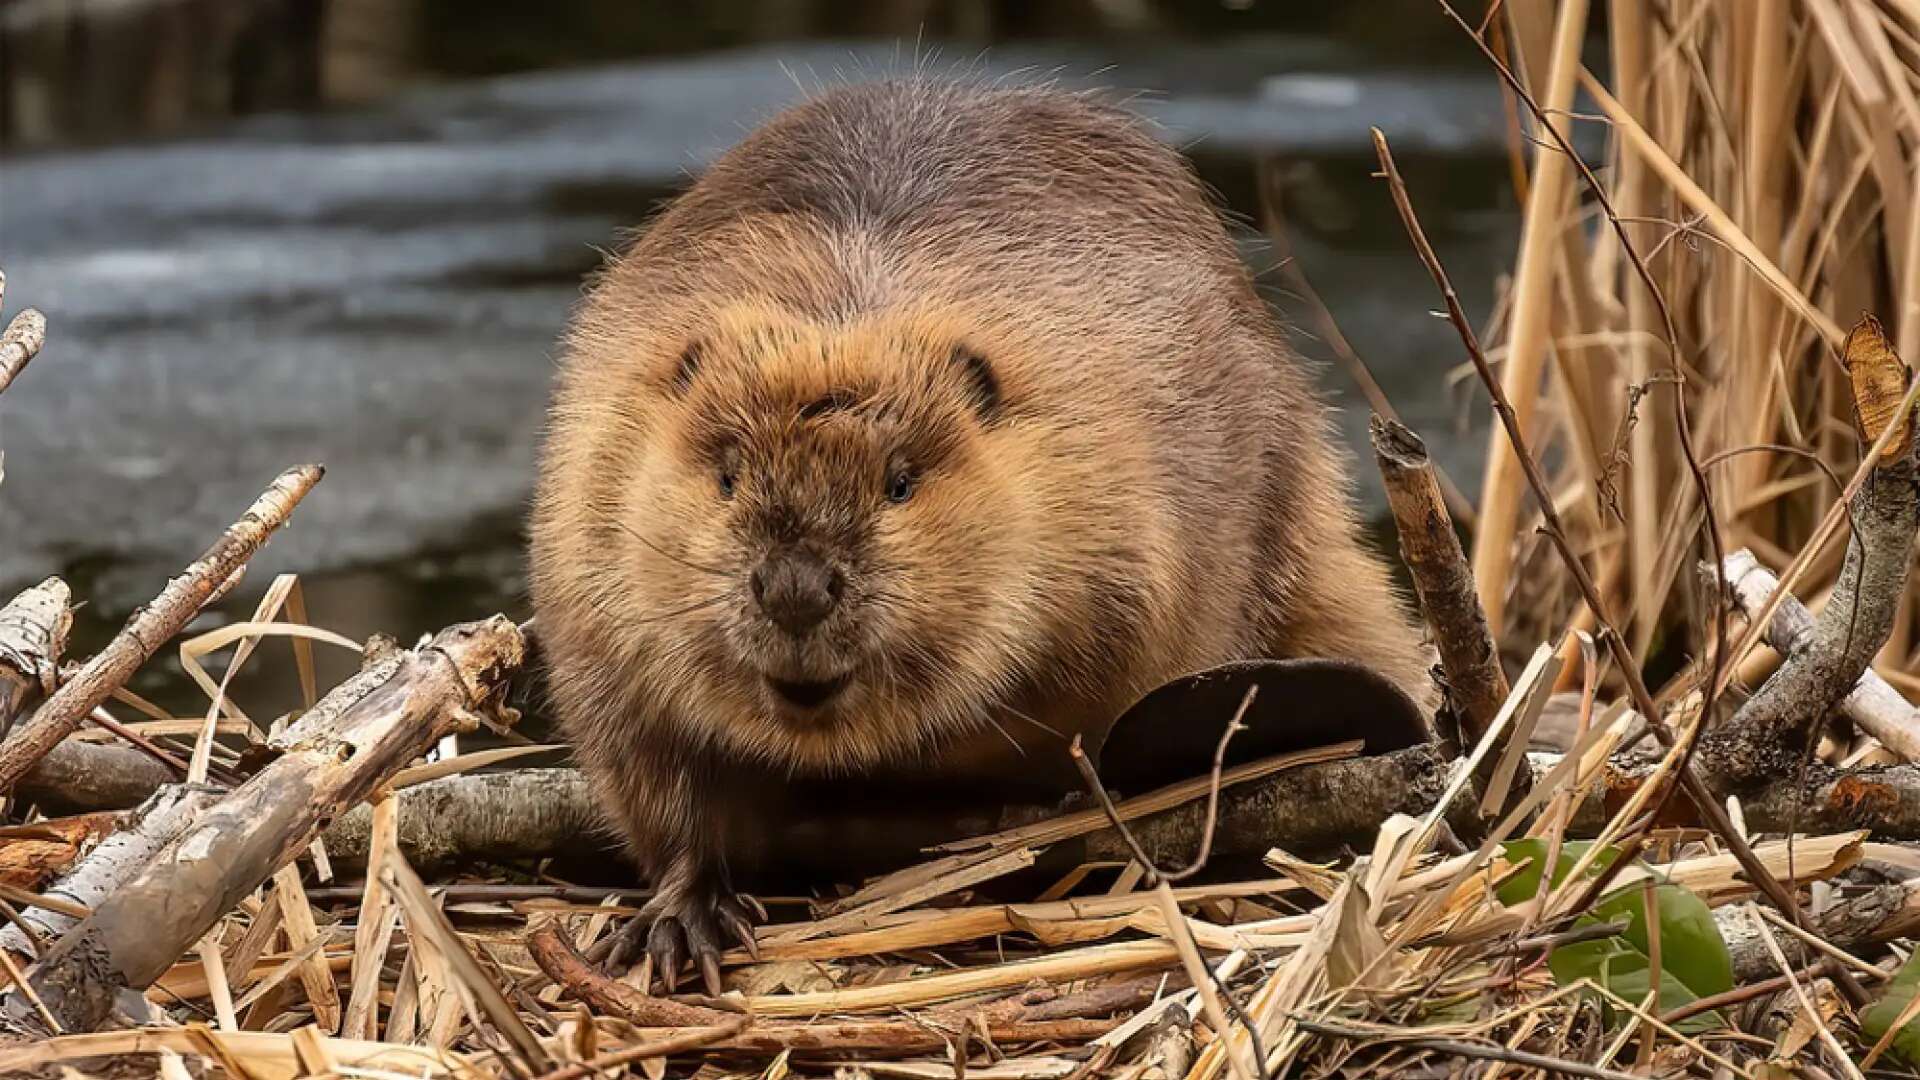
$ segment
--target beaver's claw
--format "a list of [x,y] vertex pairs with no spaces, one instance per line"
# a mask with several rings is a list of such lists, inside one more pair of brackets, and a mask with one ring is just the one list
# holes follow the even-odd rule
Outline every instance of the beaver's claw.
[[698,966],[707,992],[714,997],[723,993],[719,963],[720,955],[729,941],[738,943],[752,956],[758,956],[748,904],[737,897],[716,892],[704,897],[687,897],[674,904],[658,898],[607,940],[603,962],[610,971],[623,972],[644,957],[665,993],[675,993],[682,972],[690,960]]

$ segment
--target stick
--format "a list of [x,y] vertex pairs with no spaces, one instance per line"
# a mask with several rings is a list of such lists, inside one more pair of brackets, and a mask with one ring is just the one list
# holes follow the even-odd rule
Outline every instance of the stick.
[[[1840,711],[1888,749],[1905,760],[1920,760],[1920,712],[1897,689],[1868,667],[1839,705]],[[1736,602],[1749,617],[1757,617],[1777,590],[1779,581],[1750,551],[1743,549],[1727,556],[1724,566]],[[1765,631],[1765,642],[1784,657],[1807,646],[1814,633],[1814,616],[1791,593],[1781,598]]]
[[621,1070],[630,1064],[710,1046],[742,1031],[751,1021],[751,1017],[739,1016],[727,1023],[667,1035],[547,1072],[535,1080],[578,1080],[599,1075],[606,1070]]
[[284,472],[231,528],[196,561],[168,583],[155,600],[135,613],[115,638],[40,706],[31,718],[0,745],[0,791],[10,790],[38,760],[75,729],[166,642],[197,615],[208,598],[254,555],[322,476],[323,468],[310,464]]
[[55,1016],[70,1030],[94,1030],[108,1015],[118,989],[147,987],[241,899],[313,842],[325,824],[446,735],[474,727],[473,711],[496,699],[522,657],[521,638],[511,621],[498,617],[445,629],[424,646],[385,657],[336,689],[271,743],[283,754],[198,819],[187,833],[164,848],[57,944],[37,967],[32,982]]
[[1412,430],[1392,420],[1375,416],[1370,426],[1374,451],[1397,527],[1401,554],[1411,573],[1420,606],[1433,635],[1446,676],[1446,696],[1464,725],[1466,745],[1477,743],[1511,692],[1476,591],[1471,569],[1440,494],[1424,443]]
[[689,1005],[650,995],[625,983],[609,978],[584,959],[561,931],[559,921],[549,919],[529,934],[525,943],[535,962],[548,977],[596,1010],[619,1016],[641,1027],[709,1027],[727,1022],[733,1015],[719,1010]]

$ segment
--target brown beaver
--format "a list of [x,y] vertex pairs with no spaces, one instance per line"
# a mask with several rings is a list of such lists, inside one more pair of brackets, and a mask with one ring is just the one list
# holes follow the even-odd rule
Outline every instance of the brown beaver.
[[595,280],[567,334],[533,525],[533,592],[559,714],[584,768],[658,891],[611,961],[635,957],[641,934],[668,981],[692,952],[713,981],[720,936],[751,932],[730,888],[728,865],[750,852],[781,787],[797,778],[911,771],[948,780],[988,775],[1067,783],[1064,738],[1079,732],[1094,744],[1130,701],[1175,675],[1246,657],[1322,656],[1364,662],[1419,699],[1431,696],[1425,651],[1378,562],[1362,549],[1327,415],[1189,166],[1131,115],[1081,95],[917,78],[844,87],[786,111],[723,156]]

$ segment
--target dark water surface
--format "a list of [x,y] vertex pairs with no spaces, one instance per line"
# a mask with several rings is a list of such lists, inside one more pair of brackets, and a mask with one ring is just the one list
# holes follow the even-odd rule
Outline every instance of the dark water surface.
[[[301,571],[315,621],[358,639],[378,630],[406,639],[454,620],[523,607],[520,531],[557,329],[601,250],[754,123],[823,81],[899,70],[915,53],[896,44],[815,42],[467,81],[404,91],[360,110],[260,115],[191,137],[79,149],[16,149],[0,160],[0,253],[12,306],[35,304],[49,315],[50,345],[0,404],[6,475],[0,494],[0,588],[66,572],[84,598],[80,648],[92,647],[231,521],[283,466],[323,460],[330,472],[215,620],[244,615],[275,572]],[[1481,433],[1463,430],[1442,381],[1460,354],[1373,170],[1368,125],[1390,133],[1428,227],[1474,312],[1483,312],[1512,247],[1514,225],[1495,84],[1476,69],[1388,59],[1324,37],[1269,34],[1140,44],[1029,44],[946,50],[987,76],[1048,71],[1069,82],[1147,91],[1137,100],[1239,214],[1256,214],[1262,162],[1281,196],[1295,258],[1399,407],[1464,486],[1474,483]],[[1343,372],[1328,366],[1321,381],[1341,407],[1349,445],[1364,449],[1365,409]],[[284,646],[270,646],[255,663],[284,674],[241,700],[264,713],[290,704]],[[1316,325],[1279,275],[1266,274],[1281,308],[1306,329]],[[193,704],[162,666],[142,684],[183,707]],[[1249,238],[1249,263],[1267,271],[1275,253]],[[1377,479],[1357,468],[1363,500],[1378,505]],[[1301,351],[1324,359],[1325,345],[1302,332]]]

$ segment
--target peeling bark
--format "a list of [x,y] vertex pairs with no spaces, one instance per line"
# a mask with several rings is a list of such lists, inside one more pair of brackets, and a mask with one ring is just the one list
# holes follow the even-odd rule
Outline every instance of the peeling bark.
[[[173,785],[156,792],[143,807],[129,813],[129,822],[74,865],[45,895],[91,908],[102,901],[142,868],[159,849],[176,839],[199,814],[225,794],[219,789],[201,785]],[[80,921],[73,916],[31,906],[21,911],[22,920],[44,943],[56,941]],[[0,946],[20,957],[32,957],[38,952],[19,926],[8,922],[0,931]]]
[[0,738],[10,731],[14,721],[32,699],[54,692],[59,658],[63,654],[72,623],[69,588],[60,578],[52,577],[18,595],[0,610]]

